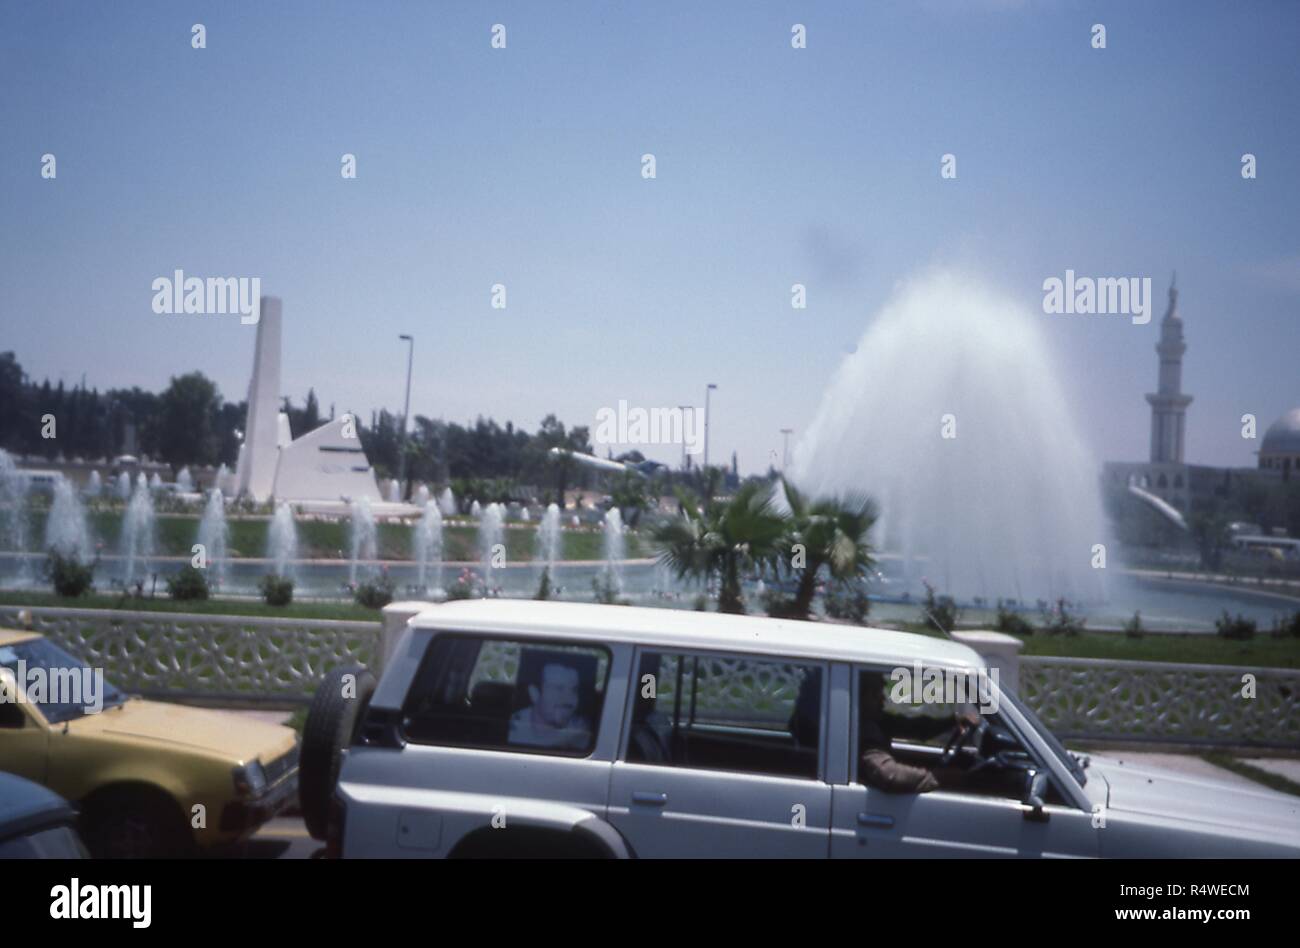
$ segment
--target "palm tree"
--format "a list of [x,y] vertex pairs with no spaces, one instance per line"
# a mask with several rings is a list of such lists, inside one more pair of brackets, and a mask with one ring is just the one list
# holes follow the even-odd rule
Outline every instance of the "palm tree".
[[717,501],[707,498],[702,509],[681,495],[681,514],[658,525],[651,535],[660,548],[660,560],[674,572],[678,579],[692,578],[706,581],[716,576],[719,582],[718,608],[720,612],[743,614],[745,610],[741,587],[742,574],[749,566],[767,561],[775,556],[786,530],[785,521],[772,508],[769,485],[759,482],[752,482],[742,486],[729,501]]
[[852,493],[844,496],[812,499],[783,478],[782,485],[790,511],[787,518],[788,532],[781,556],[781,563],[799,575],[795,597],[789,606],[789,613],[793,618],[809,619],[819,573],[826,566],[830,579],[840,582],[849,582],[864,577],[874,565],[867,534],[878,518],[875,503],[866,494]]

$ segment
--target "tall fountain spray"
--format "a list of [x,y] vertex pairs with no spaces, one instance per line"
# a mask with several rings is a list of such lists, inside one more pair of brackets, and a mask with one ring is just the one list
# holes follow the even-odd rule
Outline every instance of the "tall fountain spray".
[[194,489],[194,484],[192,475],[188,466],[181,468],[176,477],[176,483],[178,491],[186,493],[191,493]]
[[386,499],[392,503],[399,503],[401,500],[401,487],[399,483],[396,479],[390,479],[387,484],[387,494]]
[[504,542],[504,512],[500,504],[490,503],[487,507],[482,509],[479,520],[478,535],[478,543],[482,567],[485,590],[492,590],[491,573],[495,547]]
[[356,583],[359,571],[367,573],[373,571],[373,562],[377,557],[377,529],[369,498],[363,497],[350,505],[350,559],[349,582]]
[[443,551],[443,518],[437,504],[432,501],[426,501],[422,515],[415,527],[413,538],[413,551],[418,567],[417,583],[420,588],[430,592],[438,592],[442,589]]
[[156,491],[162,488],[162,481],[160,475],[156,472],[151,475],[148,483],[149,489]]
[[444,518],[452,516],[457,513],[456,503],[454,495],[450,487],[446,487],[438,496],[438,502],[439,510]]
[[854,353],[843,362],[827,388],[818,412],[795,452],[790,479],[814,496],[864,490],[878,501],[882,516],[871,536],[877,549],[903,555],[905,579],[914,594],[922,577],[942,592],[962,597],[1098,600],[1104,596],[1099,571],[1091,569],[1092,546],[1106,541],[1094,459],[1077,432],[1050,352],[1041,336],[1044,316],[1001,296],[972,278],[938,271],[905,284],[864,333]]
[[431,495],[428,486],[424,484],[420,484],[417,488],[414,494],[414,503],[422,509],[429,503]]
[[90,563],[94,556],[94,548],[84,506],[76,490],[66,477],[60,476],[55,483],[51,508],[46,524],[45,549],[58,552],[66,556],[73,556],[84,564]]
[[272,569],[275,575],[287,579],[293,579],[295,572],[295,561],[298,555],[298,542],[297,531],[292,509],[288,503],[283,502],[277,505],[269,527],[266,556],[272,563]]
[[537,576],[539,584],[538,596],[543,597],[543,588],[547,596],[554,581],[554,566],[560,555],[562,537],[559,507],[552,502],[547,508],[538,526],[535,537],[535,546],[534,563],[537,568]]
[[612,507],[606,514],[604,522],[604,541],[603,545],[604,561],[602,571],[605,582],[610,589],[617,594],[621,594],[623,590],[623,562],[626,558],[626,537],[620,511],[617,507]]
[[27,505],[30,483],[27,475],[18,469],[10,454],[0,448],[0,548],[18,554],[18,578],[23,581],[31,580],[31,568],[26,555],[28,543],[28,509]]
[[130,476],[126,471],[121,472],[116,480],[116,487],[115,492],[118,499],[122,501],[128,501],[131,495],[132,488],[132,484]]
[[92,470],[88,479],[85,491],[86,496],[93,499],[98,498],[101,494],[103,489],[103,485],[101,476],[97,470]]
[[123,561],[123,582],[128,584],[144,578],[148,571],[155,549],[155,511],[152,497],[145,477],[141,473],[130,499],[122,526],[119,553]]
[[215,488],[209,492],[207,503],[198,527],[197,542],[204,548],[210,585],[218,589],[223,587],[227,577],[228,563],[228,540],[229,534],[224,499],[221,490]]
[[470,515],[476,519],[482,516],[483,509],[477,499],[471,502],[470,511]]

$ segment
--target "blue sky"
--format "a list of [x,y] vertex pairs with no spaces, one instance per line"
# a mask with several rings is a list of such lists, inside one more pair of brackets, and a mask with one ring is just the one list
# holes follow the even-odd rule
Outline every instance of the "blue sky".
[[[701,404],[705,382],[715,382],[711,455],[757,471],[781,448],[780,427],[806,427],[830,377],[899,281],[938,263],[962,266],[1038,310],[1046,276],[1152,276],[1159,305],[1176,268],[1187,335],[1188,460],[1253,465],[1238,419],[1252,411],[1263,426],[1300,401],[1300,55],[1300,3],[573,3],[0,3],[0,7],[0,340],[34,377],[161,388],[172,374],[201,369],[233,400],[245,395],[254,331],[231,317],[164,317],[151,312],[151,280],[180,268],[196,276],[256,276],[284,301],[284,391],[299,401],[313,385],[326,409],[402,408],[406,331],[417,336],[412,412],[462,421],[483,413],[533,429],[546,412],[591,425],[600,406]],[[1158,314],[1148,327],[1100,317],[1039,317],[1083,432],[1100,458],[1146,458],[1149,392],[1155,385]],[[793,282],[808,285],[808,309],[790,309]],[[1258,156],[1258,180],[1240,178],[1242,153]],[[941,154],[957,155],[957,180],[939,178]],[[41,180],[41,154],[56,154],[58,179]],[[808,49],[790,48],[791,24],[807,25]],[[508,308],[489,307],[491,284],[507,285]],[[1090,48],[1091,24],[1106,24],[1107,49]],[[207,26],[207,49],[190,48],[191,24]],[[492,24],[506,24],[507,49],[490,49]],[[340,178],[342,154],[357,155],[357,179]],[[641,178],[640,155],[656,155],[657,179]]]

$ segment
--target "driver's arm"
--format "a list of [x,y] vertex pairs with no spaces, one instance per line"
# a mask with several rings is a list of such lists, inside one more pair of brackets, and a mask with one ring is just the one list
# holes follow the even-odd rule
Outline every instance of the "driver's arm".
[[898,761],[887,751],[869,748],[861,755],[859,778],[863,784],[892,793],[917,793],[928,792],[938,788],[939,783],[931,772],[924,768],[905,764]]

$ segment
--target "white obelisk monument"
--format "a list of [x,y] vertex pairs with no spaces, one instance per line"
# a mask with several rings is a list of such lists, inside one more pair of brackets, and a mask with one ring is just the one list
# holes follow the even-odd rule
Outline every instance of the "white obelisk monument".
[[273,491],[279,452],[280,372],[281,338],[281,300],[277,297],[263,296],[260,301],[260,317],[257,327],[253,372],[248,395],[248,411],[243,441],[239,453],[236,476],[236,494],[246,494],[259,503],[269,500]]

